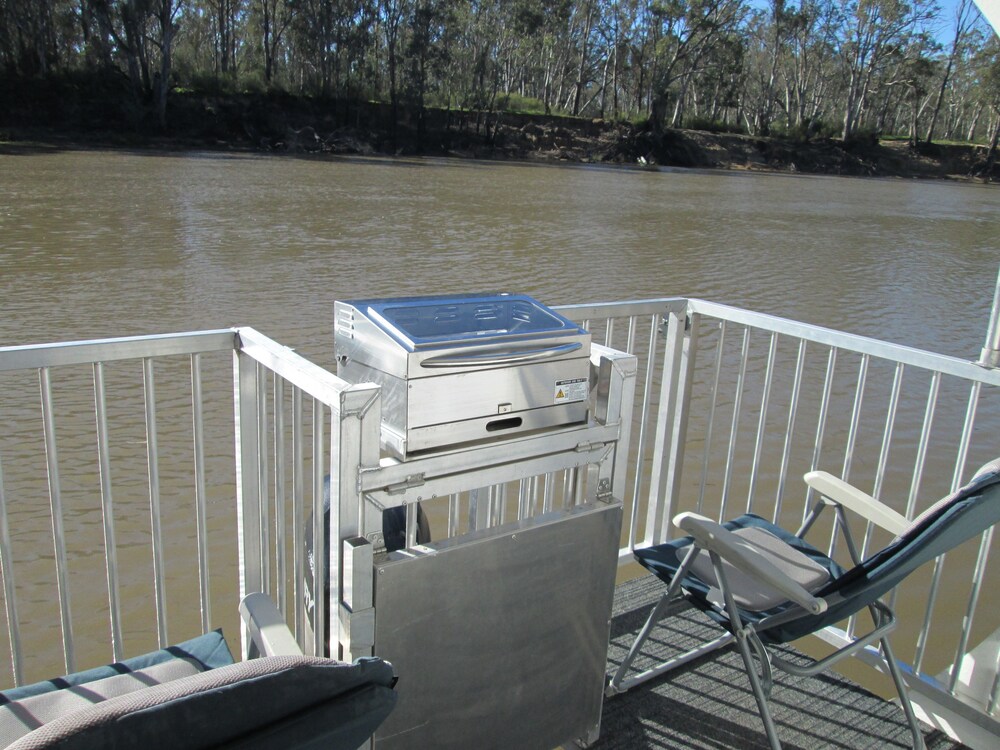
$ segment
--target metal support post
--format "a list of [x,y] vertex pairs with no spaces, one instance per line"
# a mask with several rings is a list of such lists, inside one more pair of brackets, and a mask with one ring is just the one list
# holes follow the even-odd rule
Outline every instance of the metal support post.
[[1000,367],[1000,270],[998,270],[998,276],[986,338],[978,363],[984,367],[994,369]]

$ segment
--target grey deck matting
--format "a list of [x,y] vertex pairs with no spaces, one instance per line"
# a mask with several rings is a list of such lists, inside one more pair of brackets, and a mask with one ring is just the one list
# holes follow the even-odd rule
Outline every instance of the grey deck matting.
[[[768,748],[766,736],[738,653],[731,646],[604,702],[601,736],[594,748],[601,750],[651,748],[703,748],[711,750],[726,748]],[[796,678],[775,669],[775,684],[770,703],[783,747],[787,750],[829,748],[910,748],[911,735],[901,709],[832,672],[809,678]],[[645,577],[620,585],[616,591],[608,670],[614,672],[664,588],[655,578]],[[710,639],[722,632],[701,613],[691,609],[674,618],[668,618],[652,633],[635,665],[641,670],[692,644]],[[939,732],[924,733],[929,750],[961,748]]]

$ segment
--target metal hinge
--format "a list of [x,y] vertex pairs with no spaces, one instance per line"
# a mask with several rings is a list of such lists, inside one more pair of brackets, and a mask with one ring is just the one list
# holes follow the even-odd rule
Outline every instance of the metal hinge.
[[424,473],[417,473],[406,477],[406,479],[401,482],[389,485],[385,488],[385,492],[390,495],[402,494],[409,489],[425,484]]
[[586,442],[578,444],[575,448],[575,452],[583,453],[596,451],[602,449],[606,444],[602,441],[595,442]]

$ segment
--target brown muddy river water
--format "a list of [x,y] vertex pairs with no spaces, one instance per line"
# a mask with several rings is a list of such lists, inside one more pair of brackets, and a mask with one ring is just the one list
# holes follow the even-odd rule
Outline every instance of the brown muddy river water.
[[[0,153],[0,346],[250,325],[325,367],[332,367],[334,299],[497,290],[527,293],[550,305],[669,296],[699,297],[969,359],[980,355],[1000,260],[1000,191],[995,187],[968,184],[724,172],[675,171],[432,160],[301,158],[207,153],[178,154],[86,152]],[[33,677],[54,668],[40,653],[58,642],[58,622],[50,593],[26,591],[18,605]],[[41,516],[11,510],[15,548],[26,565],[51,581],[52,542],[44,496]],[[106,598],[102,563],[96,557],[90,570],[71,578],[80,638],[90,624],[106,633]],[[11,499],[22,485],[15,465],[20,445],[11,426],[23,416],[10,400],[0,400],[0,454]],[[123,518],[119,528],[124,558],[143,523],[141,480],[136,482],[135,530],[129,528],[128,483],[122,483]],[[138,583],[123,615],[130,630],[151,612]],[[214,523],[233,525],[231,498],[217,497]],[[192,571],[182,568],[168,571],[170,591],[180,592]],[[65,448],[66,474],[95,457]],[[141,433],[122,452],[144,459]],[[97,534],[91,503],[81,522]],[[93,412],[93,393],[81,395],[79,408]],[[171,630],[173,640],[191,636],[186,625]],[[81,666],[107,658],[80,653]],[[235,618],[228,612],[218,615],[229,632]],[[132,653],[149,644],[141,639],[126,645]],[[0,679],[9,683],[9,654]],[[75,499],[67,487],[70,521]],[[27,627],[42,620],[54,627]]]

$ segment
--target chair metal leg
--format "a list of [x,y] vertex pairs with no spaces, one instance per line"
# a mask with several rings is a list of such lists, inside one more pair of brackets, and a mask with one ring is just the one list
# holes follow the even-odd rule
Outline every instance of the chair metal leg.
[[[772,750],[781,750],[781,745],[768,703],[768,696],[771,690],[772,682],[771,668],[768,653],[756,633],[752,624],[743,626],[742,622],[723,567],[722,560],[716,552],[710,550],[710,556],[714,567],[730,622],[736,628],[735,633],[736,644],[743,660],[752,691],[755,698],[768,740]],[[762,653],[761,664],[763,679],[758,675],[751,647]]]
[[672,595],[672,585],[654,607],[625,657],[607,686],[605,694],[609,697],[624,692],[636,683],[630,679],[628,686],[622,687],[624,678],[634,659],[640,651],[642,646],[670,603]]
[[901,704],[912,734],[914,750],[925,750],[926,747],[922,730],[910,703],[906,686],[887,638],[883,638],[881,642],[882,654],[899,695]]
[[757,673],[757,669],[750,646],[749,639],[756,636],[750,628],[740,628],[736,634],[736,643],[743,660],[754,697],[755,697],[768,740],[772,750],[781,750],[781,745],[769,707],[767,697],[769,690],[765,690],[761,680]]
[[606,687],[605,694],[609,697],[625,692],[635,686],[648,681],[703,655],[729,644],[734,637],[728,632],[716,639],[702,645],[628,679],[625,676],[646,640],[669,606],[679,595],[682,581],[687,574],[698,548],[692,545],[667,590],[653,609],[632,645],[627,655]]

